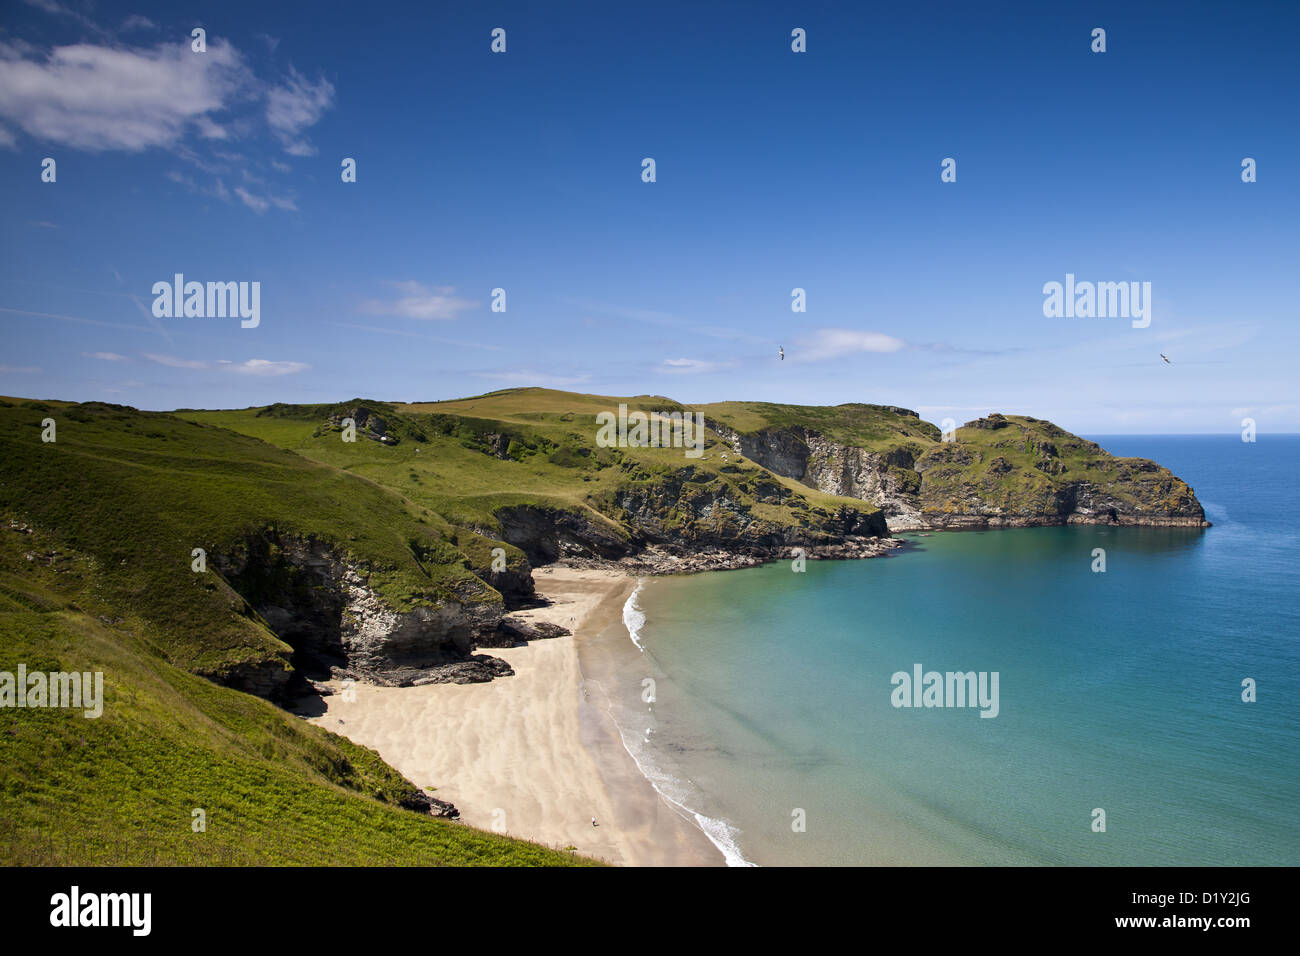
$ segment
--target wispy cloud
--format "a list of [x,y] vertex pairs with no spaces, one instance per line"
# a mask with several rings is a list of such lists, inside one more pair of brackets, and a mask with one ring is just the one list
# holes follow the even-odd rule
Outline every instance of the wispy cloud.
[[415,281],[388,283],[402,294],[399,298],[392,300],[369,299],[360,303],[360,310],[367,314],[398,316],[415,319],[430,320],[454,320],[459,313],[478,307],[478,302],[456,297],[454,287],[429,287]]
[[127,356],[112,352],[81,352],[83,356],[103,361],[116,362],[128,361]]
[[293,361],[271,361],[263,359],[251,359],[244,362],[230,365],[228,370],[235,373],[240,374],[259,376],[279,376],[297,373],[308,370],[311,366],[305,363]]
[[201,369],[209,367],[207,362],[196,360],[188,360],[173,356],[156,353],[142,353],[143,358],[164,366],[176,368]]
[[[146,46],[130,41],[158,28],[148,17],[128,16],[116,34],[97,25],[69,5],[53,0],[26,0],[32,6],[83,24],[94,39],[62,46],[40,47],[21,39],[0,38],[0,147],[17,148],[20,131],[37,140],[89,152],[167,150],[212,177],[234,178],[242,172],[250,182],[257,182],[252,166],[289,171],[286,165],[265,155],[267,150],[281,150],[295,156],[311,156],[317,152],[305,134],[334,106],[335,86],[324,77],[312,81],[289,65],[288,74],[277,80],[259,78],[245,57],[225,38],[208,36],[204,53],[193,52],[189,37]],[[174,171],[167,176],[195,191],[229,201],[235,198],[254,211],[296,210],[295,200],[264,189],[229,191],[220,178],[208,187]],[[235,141],[251,140],[253,149],[231,150]],[[255,143],[259,135],[267,147],[259,153]]]
[[149,326],[164,338],[170,347],[173,343],[173,339],[167,330],[153,314],[151,309],[146,308],[138,295],[128,294],[130,300]]
[[186,359],[175,356],[157,353],[141,353],[145,359],[167,367],[196,370],[208,369],[244,375],[264,377],[282,376],[305,371],[311,368],[310,364],[294,361],[274,361],[263,359],[251,359],[241,362],[236,362],[229,360],[217,360],[213,361]]
[[296,156],[310,156],[316,153],[316,148],[300,136],[305,129],[316,124],[333,102],[335,91],[333,85],[323,77],[313,84],[291,67],[289,75],[282,84],[271,89],[267,95],[266,118],[268,124],[281,142],[286,152]]
[[82,43],[54,48],[44,56],[24,45],[0,44],[0,115],[35,138],[92,152],[115,150],[136,151],[176,144],[191,130],[210,137],[218,127],[212,117],[254,80],[238,52],[228,43],[217,39],[209,43],[206,55],[193,55],[187,43],[169,43],[146,49]]
[[238,185],[233,191],[244,204],[259,214],[263,213],[272,207],[288,211],[297,211],[297,206],[291,198],[281,197],[269,194],[262,196],[251,193]]
[[208,185],[203,185],[195,181],[193,177],[175,170],[170,170],[164,174],[166,178],[183,186],[192,193],[213,197],[228,202],[231,194],[221,177],[217,177]]
[[907,345],[903,340],[878,332],[837,328],[823,328],[817,330],[810,336],[798,340],[795,347],[789,351],[789,359],[798,362],[820,361],[862,353],[896,353]]
[[79,11],[66,4],[61,3],[56,0],[22,0],[29,6],[43,11],[51,15],[71,20],[97,35],[103,35],[107,32],[91,19]]
[[147,17],[141,15],[133,14],[127,17],[123,22],[120,28],[122,32],[149,31],[156,31],[158,27],[156,23]]
[[120,329],[149,332],[156,331],[147,325],[137,326],[61,314],[36,311],[15,309],[6,307],[0,307],[0,312],[37,318]]
[[0,365],[0,373],[9,374],[38,374],[42,372],[42,368],[31,366],[20,366]]
[[706,373],[734,367],[735,362],[716,362],[684,358],[663,359],[657,370],[664,373],[675,374]]

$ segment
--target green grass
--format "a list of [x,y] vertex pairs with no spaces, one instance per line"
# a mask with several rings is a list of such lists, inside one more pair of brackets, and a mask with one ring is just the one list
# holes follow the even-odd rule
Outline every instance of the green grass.
[[905,415],[886,406],[863,404],[847,404],[830,407],[747,402],[725,402],[693,406],[693,410],[701,412],[711,421],[716,421],[743,434],[750,434],[768,429],[809,428],[834,442],[875,451],[888,449],[909,442],[927,446],[939,440],[940,432],[935,426],[912,414]]
[[[533,502],[580,513],[592,521],[624,522],[615,504],[620,494],[693,471],[692,488],[714,482],[743,514],[760,522],[751,530],[815,526],[819,518],[845,506],[870,512],[872,504],[825,494],[791,478],[775,476],[733,453],[712,434],[704,459],[686,460],[680,449],[600,448],[595,446],[596,414],[626,404],[630,410],[697,411],[721,426],[745,434],[808,429],[836,443],[917,461],[919,471],[897,465],[879,465],[929,513],[976,511],[1047,517],[1057,515],[1075,483],[1085,480],[1138,515],[1193,514],[1199,507],[1190,488],[1165,470],[1135,459],[1119,459],[1047,422],[1024,416],[1004,416],[1004,429],[961,428],[948,444],[934,425],[890,406],[857,404],[823,407],[731,401],[690,407],[661,396],[618,397],[526,388],[443,402],[414,404],[344,403],[340,406],[184,413],[187,417],[254,435],[395,490],[454,525],[471,526],[492,535],[500,530],[494,514],[502,505]],[[365,404],[423,439],[386,447],[370,440],[347,444],[313,426],[329,408],[354,407]],[[790,494],[778,504],[752,493],[757,481],[778,479]],[[666,528],[678,528],[671,513],[662,516]]]
[[57,414],[57,442],[40,440],[42,410],[19,405],[0,409],[0,511],[16,514],[57,536],[56,544],[86,556],[87,566],[70,570],[69,584],[80,582],[81,599],[94,613],[135,618],[178,666],[219,675],[235,666],[287,651],[217,575],[192,572],[192,549],[227,554],[249,537],[272,533],[327,541],[351,562],[371,571],[370,584],[396,610],[453,600],[501,602],[501,596],[476,577],[465,561],[421,562],[416,555],[444,548],[456,530],[435,514],[425,512],[392,490],[247,436],[171,416],[98,405],[69,406]]
[[[31,670],[103,671],[105,683],[103,716],[87,720],[79,710],[26,708],[0,711],[0,859],[7,865],[562,865],[587,862],[575,856],[422,815],[395,805],[413,787],[374,753],[293,716],[260,699],[218,686],[168,664],[146,642],[75,610],[0,610],[0,670],[14,672],[21,661]],[[206,832],[192,832],[193,809],[206,812]]]
[[[58,709],[0,711],[0,860],[11,863],[263,863],[540,864],[581,862],[571,855],[421,816],[395,805],[414,786],[373,754],[254,697],[211,683],[251,666],[289,667],[290,650],[217,573],[193,573],[191,549],[227,555],[252,541],[304,540],[321,542],[368,575],[371,587],[393,609],[482,602],[501,608],[503,597],[480,578],[496,547],[504,548],[512,571],[526,566],[522,551],[500,541],[502,509],[521,505],[572,512],[615,539],[656,532],[686,545],[700,538],[759,543],[795,531],[810,542],[829,538],[840,511],[875,512],[869,503],[824,493],[744,459],[711,432],[702,458],[689,459],[680,448],[598,448],[596,414],[617,409],[678,412],[688,407],[657,395],[623,398],[534,389],[512,389],[450,402],[399,404],[360,400],[324,405],[148,413],[116,406],[0,399],[0,669],[104,670],[109,694],[104,717],[93,721]],[[946,444],[932,424],[883,406],[854,404],[825,408],[733,401],[693,407],[713,421],[742,433],[808,429],[840,444],[916,458],[919,471],[881,463],[932,512],[997,511],[1049,515],[1070,484],[1084,479],[1141,514],[1183,514],[1199,508],[1189,487],[1150,461],[1117,458],[1049,423],[1022,416],[994,416],[1001,428],[964,427]],[[368,416],[391,440],[343,440],[340,421]],[[207,810],[207,833],[190,832],[190,810]],[[42,419],[57,420],[57,442],[41,442]]]
[[[471,527],[490,535],[501,531],[496,513],[505,506],[527,504],[572,511],[618,535],[633,533],[614,503],[621,492],[687,475],[696,486],[710,485],[766,526],[810,526],[808,515],[827,514],[845,506],[867,514],[877,509],[865,502],[828,495],[799,483],[780,479],[738,456],[710,432],[703,458],[688,459],[681,448],[598,448],[596,415],[626,402],[630,410],[679,411],[685,407],[661,396],[618,397],[585,395],[541,389],[513,389],[450,402],[393,405],[359,400],[327,409],[369,408],[421,440],[403,440],[394,446],[362,439],[346,444],[335,431],[320,429],[296,410],[274,408],[231,411],[186,411],[176,413],[192,421],[223,427],[275,443],[298,454],[385,486],[454,526]],[[786,489],[787,503],[764,502],[754,492],[755,482],[776,480]],[[317,422],[328,407],[320,406],[312,410]]]
[[[374,754],[257,698],[210,682],[245,665],[287,665],[290,651],[217,574],[191,571],[191,548],[203,547],[212,555],[267,532],[325,541],[369,572],[371,585],[393,606],[502,599],[472,572],[473,559],[485,559],[489,542],[369,480],[245,435],[172,416],[109,406],[0,401],[0,670],[103,670],[107,697],[104,716],[93,721],[68,710],[0,709],[0,860],[8,864],[564,864],[584,861],[560,852],[417,814],[395,804],[415,787]],[[207,832],[192,833],[190,812],[198,806],[207,812]],[[56,419],[57,441],[41,442],[41,420]]]
[[1093,442],[1075,436],[1049,422],[1026,416],[994,416],[980,421],[1000,424],[998,428],[962,427],[955,432],[956,442],[934,446],[918,463],[924,470],[924,497],[927,511],[963,512],[974,495],[986,510],[1001,510],[1007,513],[1046,514],[1054,510],[1054,503],[1071,485],[1084,480],[1126,506],[1131,513],[1157,516],[1193,514],[1201,510],[1190,487],[1167,470],[1145,459],[1113,457]]

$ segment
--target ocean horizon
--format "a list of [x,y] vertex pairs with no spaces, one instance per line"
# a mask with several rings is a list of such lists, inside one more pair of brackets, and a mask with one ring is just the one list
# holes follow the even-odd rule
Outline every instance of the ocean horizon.
[[[1084,526],[900,534],[906,545],[887,557],[863,561],[781,561],[750,569],[642,579],[619,623],[600,638],[616,662],[607,689],[625,747],[670,806],[704,830],[731,865],[978,864],[1003,865],[1294,865],[1299,862],[1300,724],[1293,703],[1300,688],[1300,617],[1290,600],[1300,579],[1300,520],[1287,505],[1300,455],[1300,435],[1263,435],[1253,444],[1236,435],[1088,436],[1116,455],[1152,458],[1192,485],[1213,525],[1209,529]],[[897,707],[895,675],[919,672],[997,674],[995,706]]]

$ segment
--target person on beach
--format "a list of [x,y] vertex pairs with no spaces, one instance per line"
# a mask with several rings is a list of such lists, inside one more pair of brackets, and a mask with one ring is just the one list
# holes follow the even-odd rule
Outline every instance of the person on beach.
[[591,821],[593,827],[597,827],[598,825],[595,817],[593,816]]

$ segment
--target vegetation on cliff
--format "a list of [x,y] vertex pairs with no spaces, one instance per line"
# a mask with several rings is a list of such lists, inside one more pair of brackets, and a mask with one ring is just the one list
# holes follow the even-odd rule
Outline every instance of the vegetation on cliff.
[[[573,856],[415,813],[401,805],[418,801],[418,788],[370,752],[259,699],[212,681],[266,691],[283,685],[292,650],[215,568],[218,557],[254,542],[316,541],[365,574],[374,592],[394,607],[428,608],[502,604],[502,596],[474,573],[473,561],[450,542],[465,541],[476,554],[488,543],[374,484],[243,435],[163,415],[110,406],[7,402],[0,404],[0,670],[104,672],[104,715],[88,720],[79,710],[7,707],[0,712],[0,859],[12,864],[271,863],[320,864],[566,864]],[[192,570],[195,547],[207,550],[208,571]],[[56,421],[55,442],[42,442],[42,422]],[[191,830],[194,809],[207,815],[203,833]]]
[[828,491],[860,497],[884,508],[894,529],[1007,526],[1077,523],[1204,525],[1204,513],[1190,486],[1148,459],[1112,457],[1096,444],[1034,417],[996,414],[967,423],[946,437],[911,411],[894,407],[854,404],[823,408],[753,403],[725,403],[701,407],[716,428],[748,456],[780,473]]
[[[0,715],[0,852],[7,862],[556,863],[572,857],[402,810],[417,788],[372,754],[237,689],[276,698],[306,654],[338,654],[343,664],[375,678],[453,659],[466,675],[473,646],[511,640],[501,615],[532,595],[531,567],[563,557],[609,560],[708,554],[715,565],[787,556],[798,545],[813,557],[864,556],[886,549],[886,518],[897,527],[973,527],[1082,521],[1202,525],[1201,507],[1188,486],[1152,461],[1113,458],[1094,444],[1032,417],[992,415],[957,430],[950,440],[906,408],[858,404],[824,408],[738,402],[689,407],[659,396],[616,398],[536,389],[512,389],[457,401],[409,404],[368,401],[163,414],[97,403],[0,402],[0,669],[104,670],[110,706],[98,720],[35,708]],[[672,447],[602,447],[596,417],[622,404],[647,413],[701,414],[710,426],[698,457]],[[205,834],[188,829],[196,807],[208,814]],[[42,441],[47,418],[55,421],[57,440]],[[202,549],[207,568],[194,570],[195,549]]]

